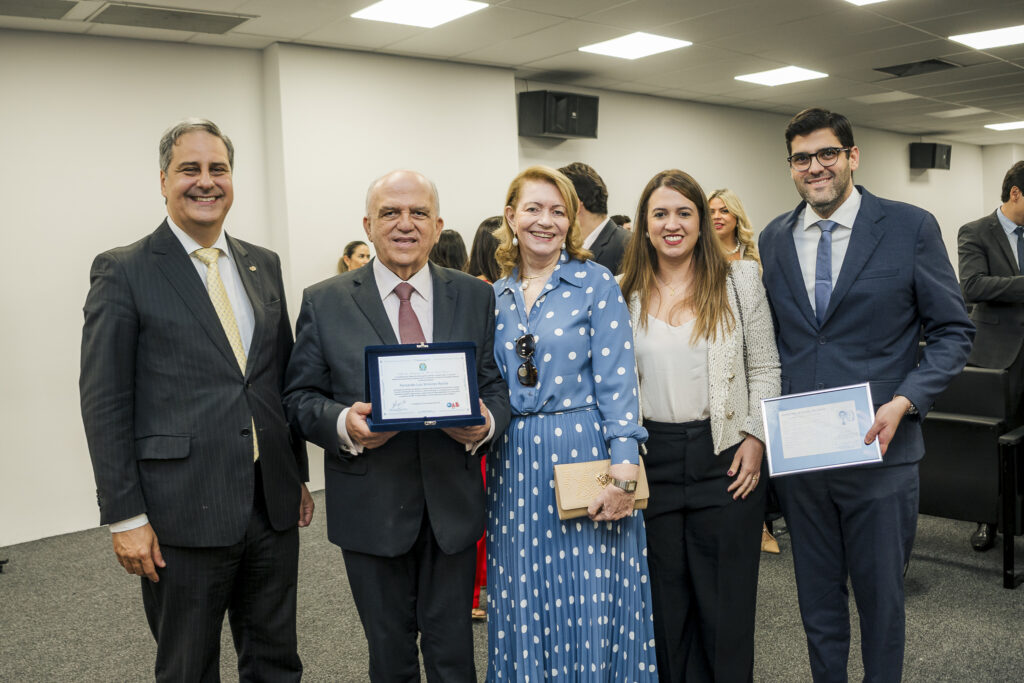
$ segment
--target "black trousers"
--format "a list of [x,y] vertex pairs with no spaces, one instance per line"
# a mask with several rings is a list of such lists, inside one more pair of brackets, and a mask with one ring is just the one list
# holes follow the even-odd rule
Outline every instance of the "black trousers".
[[268,520],[258,462],[252,515],[243,540],[229,547],[198,548],[161,545],[161,551],[167,566],[157,570],[161,581],[154,583],[142,577],[143,602],[150,628],[157,642],[156,681],[193,681],[212,682],[220,680],[220,648],[222,624],[227,611],[238,658],[239,680],[245,682],[268,681],[299,681],[303,669],[297,651],[296,620],[296,595],[299,539],[297,526],[282,532],[274,530]]
[[658,674],[661,682],[752,681],[755,613],[761,530],[765,512],[766,470],[762,467],[762,481],[747,498],[734,501],[727,489],[734,478],[726,476],[738,445],[714,455],[709,420],[677,424],[644,421],[649,434],[645,461],[650,487],[650,502],[645,514],[652,593]]
[[440,683],[476,683],[471,614],[473,587],[476,565],[476,544],[452,555],[445,554],[438,545],[425,510],[420,532],[411,550],[397,557],[383,557],[342,549],[351,590],[369,645],[369,676],[372,683],[410,683],[420,681],[419,656],[417,646],[418,635],[428,681]]

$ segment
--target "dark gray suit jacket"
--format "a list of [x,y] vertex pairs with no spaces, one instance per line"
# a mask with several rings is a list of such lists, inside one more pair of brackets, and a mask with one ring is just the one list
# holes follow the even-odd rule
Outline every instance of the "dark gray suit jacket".
[[279,260],[274,252],[226,236],[254,314],[255,328],[243,376],[203,282],[191,260],[165,221],[155,232],[133,244],[100,254],[93,263],[82,340],[80,388],[83,419],[94,469],[102,523],[114,523],[146,512],[161,544],[197,547],[230,545],[241,541],[253,510],[254,474],[251,423],[256,423],[265,496],[271,524],[280,531],[297,524],[302,481],[308,480],[305,444],[290,432],[281,403],[281,388],[292,341]]
[[970,316],[978,329],[969,360],[970,364],[988,368],[1007,369],[1018,356],[1024,343],[1024,281],[1004,230],[994,213],[960,227],[958,236],[959,276],[965,301],[974,305]]
[[631,232],[617,225],[609,217],[604,224],[598,237],[590,248],[592,255],[592,260],[608,268],[615,276],[622,272],[620,268],[626,247],[631,237]]
[[[398,342],[377,288],[372,263],[307,288],[297,323],[296,346],[288,366],[285,405],[290,420],[306,439],[324,448],[328,530],[329,539],[343,549],[387,557],[395,557],[409,551],[419,534],[423,514],[428,514],[437,543],[445,553],[456,553],[476,543],[484,529],[484,494],[479,463],[483,448],[475,456],[441,430],[401,431],[382,446],[355,456],[340,450],[336,423],[343,409],[365,399],[364,347]],[[492,287],[477,278],[430,263],[433,286],[433,341],[470,341],[475,343],[479,393],[494,420],[496,440],[508,424],[510,411],[507,387],[494,361],[495,298]]]

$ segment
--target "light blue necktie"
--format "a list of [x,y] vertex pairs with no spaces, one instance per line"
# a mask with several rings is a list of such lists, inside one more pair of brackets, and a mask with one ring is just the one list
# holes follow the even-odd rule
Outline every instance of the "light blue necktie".
[[836,226],[836,222],[829,220],[822,220],[817,223],[821,231],[821,235],[818,243],[815,272],[815,310],[817,322],[821,325],[827,310],[832,290],[832,231]]
[[1024,274],[1024,226],[1017,226],[1014,232],[1017,237],[1016,245],[1017,247],[1017,259],[1020,274]]

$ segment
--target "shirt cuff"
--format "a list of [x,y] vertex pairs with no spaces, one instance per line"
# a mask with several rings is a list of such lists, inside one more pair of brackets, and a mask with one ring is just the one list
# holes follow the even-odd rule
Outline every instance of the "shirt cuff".
[[480,447],[484,444],[488,442],[493,438],[495,430],[495,423],[492,417],[487,435],[479,441],[473,444],[466,444],[466,451],[474,455],[475,455]]
[[147,514],[144,513],[109,525],[110,533],[119,533],[132,530],[143,526],[149,523]]
[[340,413],[337,424],[337,431],[339,438],[339,448],[343,451],[356,455],[360,455],[364,450],[362,446],[354,443],[351,439],[347,432],[346,421],[350,408],[346,408]]

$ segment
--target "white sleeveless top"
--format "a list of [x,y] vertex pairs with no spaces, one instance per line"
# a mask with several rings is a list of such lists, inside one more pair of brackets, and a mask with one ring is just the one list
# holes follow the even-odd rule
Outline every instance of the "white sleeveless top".
[[640,377],[641,402],[644,419],[668,423],[680,423],[710,418],[707,363],[708,344],[705,338],[692,347],[690,341],[695,319],[676,327],[649,315],[647,327],[634,330],[636,359]]

